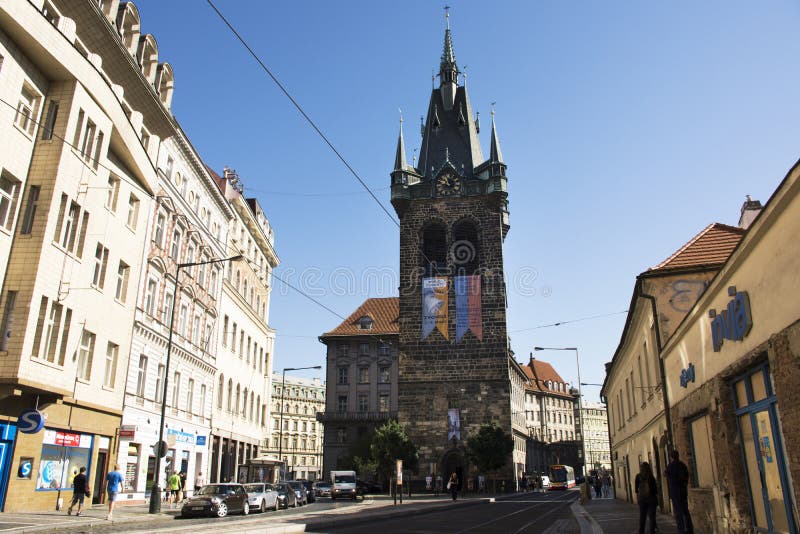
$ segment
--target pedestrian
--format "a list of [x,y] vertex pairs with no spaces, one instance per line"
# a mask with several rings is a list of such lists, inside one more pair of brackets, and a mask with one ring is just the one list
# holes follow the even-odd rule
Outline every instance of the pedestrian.
[[172,475],[168,478],[167,483],[170,492],[173,498],[172,503],[173,509],[177,503],[180,489],[180,477],[177,471],[173,471]]
[[669,495],[673,505],[673,511],[675,516],[677,529],[682,534],[694,534],[693,525],[688,506],[688,487],[689,473],[686,464],[680,461],[678,450],[673,450],[670,455],[672,461],[666,466],[665,475],[667,479]]
[[455,472],[453,472],[447,484],[447,489],[450,491],[453,502],[457,499],[458,487],[458,482],[459,484],[458,478]]
[[603,487],[601,478],[598,474],[594,479],[594,485],[596,499],[601,497],[602,487]]
[[527,490],[527,482],[524,476],[520,476],[519,484],[519,488],[521,492],[526,492]]
[[195,478],[195,489],[194,494],[198,494],[200,489],[205,485],[205,480],[203,476],[202,472],[198,472],[196,477]]
[[603,475],[603,484],[602,489],[603,497],[609,497],[609,494],[611,486],[610,476],[607,473]]
[[84,498],[90,496],[90,492],[87,487],[86,467],[80,467],[79,472],[73,479],[73,495],[71,503],[67,511],[68,515],[71,515],[73,507],[77,504],[78,506],[76,515],[81,516],[82,507],[84,502]]
[[180,481],[180,485],[178,497],[178,501],[181,503],[186,496],[186,481],[187,479],[186,474],[183,470],[179,473]]
[[635,478],[635,490],[639,507],[639,534],[645,534],[645,525],[649,517],[649,534],[655,534],[656,528],[657,484],[652,472],[649,462],[642,462],[640,466],[640,471]]
[[123,475],[121,474],[119,464],[114,464],[114,470],[108,473],[106,477],[106,487],[108,498],[108,513],[106,519],[110,521],[112,518],[114,508],[118,493],[121,491],[123,482]]

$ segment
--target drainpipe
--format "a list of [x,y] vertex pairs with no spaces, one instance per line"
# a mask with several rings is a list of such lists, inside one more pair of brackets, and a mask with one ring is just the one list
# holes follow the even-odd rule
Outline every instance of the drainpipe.
[[667,450],[671,452],[674,448],[670,409],[668,402],[666,387],[666,376],[664,363],[661,355],[662,343],[659,320],[655,297],[644,292],[643,287],[643,282],[641,278],[637,278],[637,295],[650,301],[654,320],[656,340],[656,345],[663,395],[663,401],[667,430]]

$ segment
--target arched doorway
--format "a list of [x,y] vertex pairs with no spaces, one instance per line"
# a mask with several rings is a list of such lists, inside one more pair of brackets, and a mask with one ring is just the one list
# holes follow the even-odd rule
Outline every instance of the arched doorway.
[[457,448],[452,448],[443,455],[441,462],[442,470],[442,474],[445,486],[451,475],[455,472],[459,482],[458,490],[461,491],[464,486],[464,476],[467,472],[466,465],[462,451]]

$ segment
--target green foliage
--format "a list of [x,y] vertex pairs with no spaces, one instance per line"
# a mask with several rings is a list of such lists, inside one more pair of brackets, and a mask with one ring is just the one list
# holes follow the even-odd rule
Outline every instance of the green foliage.
[[466,442],[467,454],[471,462],[478,467],[479,472],[492,472],[505,466],[514,446],[512,437],[493,422],[482,425],[477,433],[469,437]]
[[344,470],[353,469],[361,479],[370,479],[375,476],[377,466],[372,457],[371,446],[375,434],[373,430],[359,437],[354,443],[350,445],[346,454],[338,459],[337,464],[338,468]]
[[389,481],[395,469],[395,461],[399,459],[403,460],[404,469],[415,469],[418,462],[418,453],[416,445],[411,442],[402,426],[397,421],[389,421],[375,430],[370,450],[372,459],[375,464],[377,473],[381,480]]

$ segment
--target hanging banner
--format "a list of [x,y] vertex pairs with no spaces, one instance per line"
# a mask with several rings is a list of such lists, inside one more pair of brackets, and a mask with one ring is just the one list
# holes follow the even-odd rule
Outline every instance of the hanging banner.
[[461,440],[460,429],[460,414],[458,409],[448,409],[448,441],[454,439]]
[[434,328],[438,329],[445,339],[448,339],[448,289],[446,277],[431,277],[422,279],[422,334],[421,339],[425,339],[433,330]]
[[471,330],[478,340],[482,340],[482,320],[481,297],[481,279],[479,275],[471,275],[469,276],[458,276],[454,277],[455,302],[456,308],[456,342],[460,341],[467,330]]

